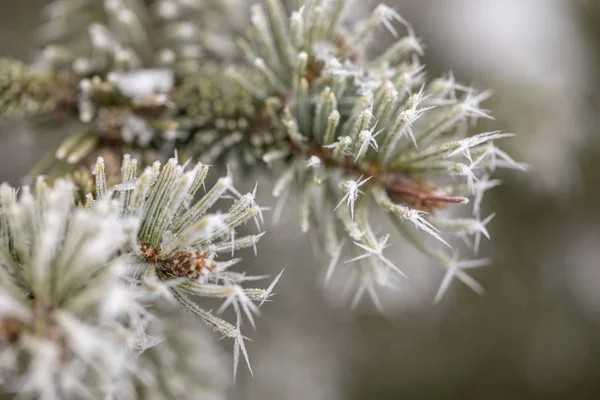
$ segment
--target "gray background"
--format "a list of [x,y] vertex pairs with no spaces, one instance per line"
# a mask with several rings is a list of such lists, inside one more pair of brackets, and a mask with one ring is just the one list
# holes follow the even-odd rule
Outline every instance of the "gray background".
[[[407,0],[397,2],[400,13],[409,20],[427,45],[427,61],[431,75],[452,69],[461,81],[495,89],[496,96],[486,104],[498,120],[481,128],[503,129],[520,135],[506,144],[516,157],[533,165],[531,174],[501,173],[505,185],[490,192],[484,208],[498,212],[490,228],[493,241],[484,245],[481,253],[494,258],[494,264],[473,274],[487,290],[482,298],[456,282],[440,305],[431,302],[444,272],[399,243],[392,248],[393,259],[412,277],[398,292],[385,298],[385,317],[366,305],[353,312],[338,302],[336,288],[324,292],[321,287],[325,258],[313,257],[307,239],[299,233],[294,206],[278,226],[271,227],[260,244],[258,259],[247,255],[245,269],[260,274],[286,270],[274,302],[265,306],[249,347],[256,376],[252,378],[244,370],[229,397],[249,399],[600,399],[600,218],[600,149],[597,130],[599,85],[600,7],[592,1],[528,0]],[[15,183],[61,136],[53,129],[39,130],[13,123],[0,128],[0,180]],[[0,0],[0,54],[30,60],[35,29],[44,0]],[[269,182],[258,177],[262,204],[271,205]]]

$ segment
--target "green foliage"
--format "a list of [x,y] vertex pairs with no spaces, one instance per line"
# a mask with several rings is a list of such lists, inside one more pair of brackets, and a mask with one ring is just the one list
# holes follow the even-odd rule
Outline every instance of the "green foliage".
[[[254,316],[260,313],[255,301],[263,303],[269,298],[277,277],[269,289],[245,289],[241,286],[244,281],[256,279],[245,274],[228,271],[239,259],[220,261],[217,255],[232,254],[238,250],[256,245],[262,234],[239,237],[235,234],[237,229],[251,219],[259,226],[262,221],[262,209],[254,202],[255,192],[242,195],[234,188],[230,176],[221,178],[204,196],[194,201],[197,192],[203,186],[209,167],[199,162],[187,173],[184,166],[178,165],[177,159],[170,159],[163,167],[157,161],[137,176],[137,161],[126,155],[121,168],[121,183],[111,187],[107,183],[104,161],[100,157],[96,165],[96,200],[92,195],[88,195],[87,207],[94,210],[96,202],[107,197],[116,198],[123,219],[135,218],[139,223],[135,242],[129,245],[127,250],[138,257],[145,267],[141,274],[141,282],[147,288],[176,302],[224,336],[235,339],[236,349],[241,349],[248,364],[249,362],[240,330],[242,313],[254,327]],[[189,300],[188,295],[226,300],[219,312],[232,305],[237,317],[236,327]],[[233,195],[236,200],[225,213],[207,213],[215,203],[226,195]],[[236,357],[234,364],[234,372],[238,362]]]
[[232,51],[232,43],[228,43],[226,37],[220,37],[220,33],[233,27],[222,24],[223,18],[230,10],[224,1],[218,0],[199,1],[195,0],[119,0],[97,1],[75,0],[56,0],[46,7],[47,22],[39,28],[38,34],[46,46],[40,61],[56,71],[69,71],[80,77],[100,76],[106,78],[110,72],[125,72],[148,68],[165,67],[183,75],[196,71],[205,56],[227,57]]
[[[164,332],[164,322],[154,330],[166,335],[164,344],[147,333],[151,305],[161,296],[197,317],[221,335],[234,340],[234,368],[241,354],[248,361],[241,330],[244,317],[253,326],[261,304],[268,300],[279,275],[267,289],[247,289],[242,284],[257,278],[229,269],[240,261],[226,256],[242,248],[255,247],[263,233],[238,236],[238,230],[249,221],[263,224],[263,209],[255,203],[255,191],[241,195],[234,187],[232,173],[269,173],[276,199],[275,221],[296,197],[301,228],[331,256],[326,282],[343,272],[335,267],[343,261],[348,288],[354,288],[353,306],[366,295],[381,309],[378,291],[407,276],[384,252],[396,240],[407,241],[447,270],[435,300],[440,300],[455,277],[480,294],[483,288],[464,271],[488,264],[488,259],[463,260],[446,249],[462,238],[476,253],[493,215],[481,216],[482,195],[500,182],[490,178],[497,168],[526,169],[497,147],[495,142],[513,135],[499,132],[471,133],[478,119],[491,117],[480,105],[490,95],[458,83],[451,74],[429,80],[420,59],[424,51],[411,26],[392,8],[380,4],[362,24],[346,18],[349,0],[303,0],[289,15],[280,0],[267,0],[251,7],[249,29],[231,45],[241,31],[235,9],[220,1],[180,0],[56,0],[47,9],[48,22],[39,29],[47,45],[33,67],[13,60],[0,60],[0,118],[56,113],[78,122],[82,128],[43,159],[31,175],[49,174],[50,187],[38,179],[35,197],[25,187],[20,198],[7,186],[2,186],[0,296],[6,299],[6,309],[0,309],[0,342],[10,354],[5,380],[19,374],[29,383],[23,387],[43,398],[79,397],[79,389],[121,398],[193,398],[208,385],[192,381],[198,356],[188,334]],[[228,166],[230,172],[201,196],[200,192],[212,162]],[[399,234],[397,239],[377,226],[372,214],[387,215]],[[376,52],[369,44],[385,30],[395,39],[388,47]],[[116,286],[126,295],[123,305],[110,296],[98,297]],[[223,306],[215,313],[205,308],[205,299],[223,299]],[[233,324],[216,315],[231,306],[237,316]],[[164,368],[175,370],[182,381],[165,381]],[[219,201],[232,199],[226,212],[212,211]],[[32,378],[41,365],[54,367],[41,378]],[[185,352],[185,365],[176,365],[173,351]],[[113,351],[98,355],[99,336]],[[125,346],[112,340],[115,332],[126,332]],[[109,364],[117,359],[123,372],[120,380]],[[194,166],[180,165],[178,156],[197,161]],[[149,375],[132,377],[130,372],[140,367]],[[84,365],[84,374],[73,376],[73,367]],[[31,333],[43,343],[30,346]],[[88,388],[90,379],[100,383],[101,388]]]
[[2,266],[0,274],[2,305],[0,313],[0,349],[3,355],[0,371],[4,391],[25,393],[39,399],[80,398],[85,393],[97,397],[105,397],[115,390],[123,393],[123,399],[133,388],[133,373],[137,365],[135,355],[138,332],[144,329],[149,320],[140,302],[144,296],[137,287],[128,284],[133,268],[131,261],[117,254],[125,246],[132,229],[131,221],[120,218],[118,211],[109,201],[99,202],[92,211],[73,207],[73,187],[65,180],[58,180],[51,189],[40,178],[35,185],[35,194],[25,185],[18,196],[16,190],[4,183],[0,188],[0,250]]
[[[280,123],[278,113],[280,107],[276,104],[256,100],[249,91],[241,87],[218,67],[206,65],[196,74],[190,76],[175,88],[170,98],[173,104],[171,119],[176,123],[181,134],[178,146],[183,152],[199,157],[206,163],[220,162],[226,164],[237,172],[247,170],[251,167],[263,165],[262,157],[285,138],[285,134]],[[249,71],[245,74],[249,81],[256,84],[260,83],[259,77]]]
[[[480,220],[479,203],[482,193],[489,188],[486,177],[498,167],[525,169],[494,145],[494,141],[513,135],[493,132],[470,136],[466,125],[489,115],[479,105],[490,95],[459,84],[450,75],[428,81],[419,58],[423,50],[411,27],[394,10],[383,4],[378,6],[364,24],[349,33],[341,20],[347,1],[307,1],[287,18],[279,0],[268,0],[265,7],[253,5],[249,31],[238,43],[250,66],[254,67],[254,75],[232,68],[226,73],[250,93],[268,115],[277,112],[282,121],[274,121],[272,131],[278,131],[282,125],[286,135],[273,142],[262,158],[278,176],[273,193],[279,200],[275,213],[276,218],[286,205],[291,195],[299,195],[300,227],[305,232],[311,230],[334,260],[327,274],[330,278],[341,255],[344,239],[339,238],[338,222],[353,245],[350,250],[354,257],[344,261],[353,264],[348,282],[357,286],[354,304],[366,293],[380,307],[375,288],[393,285],[396,277],[405,275],[383,253],[391,237],[385,233],[378,238],[368,215],[371,200],[399,226],[399,232],[449,271],[454,271],[454,259],[409,231],[415,227],[448,245],[443,233],[473,238],[476,251],[481,235],[487,235],[484,221]],[[396,22],[404,25],[408,33],[379,54],[373,54],[366,47],[378,28],[385,28],[396,37]],[[454,220],[430,212],[468,203],[470,197],[477,198],[471,219]],[[463,273],[457,276],[479,293],[480,287]],[[442,284],[438,300],[446,289]],[[262,82],[250,77],[261,76]]]
[[30,66],[20,61],[5,58],[0,60],[0,118],[19,118],[60,111],[61,108],[74,100],[75,92],[69,89],[66,78],[55,74],[36,71]]

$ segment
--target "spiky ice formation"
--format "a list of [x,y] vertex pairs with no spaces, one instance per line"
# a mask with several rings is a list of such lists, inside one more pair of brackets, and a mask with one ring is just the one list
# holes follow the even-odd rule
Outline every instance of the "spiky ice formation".
[[24,398],[48,399],[107,398],[131,399],[135,397],[134,386],[140,335],[149,319],[140,302],[144,296],[136,286],[128,283],[134,266],[126,259],[118,256],[135,230],[135,221],[121,218],[113,203],[101,200],[92,211],[73,208],[73,186],[61,179],[50,189],[40,178],[35,185],[35,194],[26,186],[18,192],[4,183],[0,188],[0,303],[0,382],[3,392],[17,393]]
[[[485,226],[490,218],[481,218],[479,205],[484,192],[498,183],[487,178],[498,167],[525,169],[495,145],[496,141],[513,135],[496,131],[472,135],[468,126],[480,118],[491,118],[479,104],[490,95],[457,83],[451,74],[431,80],[426,79],[424,67],[418,60],[423,50],[410,25],[393,9],[383,4],[378,6],[367,20],[358,25],[342,18],[349,1],[302,1],[300,7],[287,16],[279,0],[267,0],[265,7],[256,4],[252,10],[252,25],[240,46],[248,61],[262,81],[250,80],[244,70],[229,69],[227,75],[253,96],[260,110],[272,110],[274,104],[280,105],[281,122],[273,125],[272,131],[285,130],[286,136],[263,151],[262,160],[270,165],[278,176],[273,194],[280,199],[274,215],[284,210],[291,193],[299,193],[301,230],[313,229],[333,259],[327,274],[329,280],[342,254],[343,243],[350,241],[353,256],[343,262],[350,263],[350,283],[355,285],[354,305],[366,292],[380,308],[376,287],[389,286],[404,273],[385,257],[384,250],[390,243],[390,236],[372,225],[369,212],[371,202],[388,214],[406,240],[440,263],[448,272],[437,298],[443,294],[451,277],[457,277],[479,293],[482,288],[461,269],[485,264],[485,260],[461,262],[422,238],[415,230],[425,232],[447,245],[448,235],[456,235],[478,243],[481,235],[488,235]],[[408,35],[397,39],[386,49],[375,55],[368,48],[378,30],[387,30],[397,38],[400,26],[408,30]],[[458,205],[469,203],[469,198],[475,198],[472,218],[452,218]],[[338,228],[341,224],[346,240],[340,238]]]
[[[138,22],[126,16],[139,6],[143,9],[148,5],[125,0],[94,3],[106,20],[122,15],[110,24],[110,31],[92,32],[92,55],[107,54],[96,78],[82,80],[77,111],[89,128],[80,135],[68,139],[55,154],[70,166],[88,158],[93,149],[107,145],[120,155],[135,148],[154,148],[170,154],[176,142],[181,153],[209,162],[220,161],[239,164],[245,172],[256,166],[269,165],[277,179],[273,193],[279,200],[275,217],[285,208],[291,193],[298,193],[302,231],[313,230],[333,259],[327,276],[329,280],[342,256],[342,243],[348,243],[352,254],[348,259],[351,283],[357,284],[356,302],[367,292],[378,305],[375,287],[391,285],[402,273],[383,253],[392,240],[368,218],[369,202],[388,214],[406,240],[443,265],[448,272],[437,298],[441,297],[452,277],[457,277],[480,293],[482,289],[461,268],[483,264],[485,260],[460,261],[413,230],[424,231],[447,245],[454,235],[467,241],[476,250],[491,216],[481,216],[480,206],[483,193],[499,183],[490,177],[497,167],[524,169],[494,144],[511,134],[490,132],[472,135],[468,124],[490,116],[480,105],[490,94],[457,83],[452,74],[429,80],[419,59],[424,50],[412,29],[393,8],[380,4],[366,20],[358,23],[345,16],[350,0],[305,0],[288,16],[280,0],[268,0],[251,8],[251,27],[238,44],[248,63],[223,72],[210,66],[196,75],[188,70],[172,80],[174,67],[148,70],[153,61],[119,65],[114,49],[137,48],[132,41]],[[380,53],[369,46],[379,30],[388,31],[397,39]],[[472,218],[461,204],[466,203],[473,198]],[[62,66],[76,73],[70,61]],[[70,9],[58,7],[57,15]],[[86,2],[79,11],[93,6]],[[400,29],[408,34],[398,39]],[[136,17],[144,25],[143,13]]]
[[[203,186],[209,167],[199,162],[188,171],[173,157],[162,167],[159,161],[147,168],[138,176],[136,160],[125,155],[121,169],[121,183],[111,187],[107,185],[105,165],[100,157],[96,165],[96,199],[114,198],[119,201],[121,213],[124,217],[134,217],[140,220],[136,243],[129,250],[138,257],[145,267],[141,277],[144,286],[157,294],[176,301],[185,309],[225,337],[234,339],[234,373],[237,367],[240,349],[248,363],[248,358],[240,329],[244,315],[254,327],[254,316],[259,314],[259,309],[255,302],[263,303],[268,300],[279,275],[267,289],[249,289],[241,287],[245,281],[257,279],[244,273],[228,271],[241,260],[227,258],[223,261],[218,258],[247,247],[254,247],[263,233],[237,237],[236,230],[251,219],[259,226],[262,221],[262,209],[255,203],[255,192],[242,195],[234,188],[231,176],[220,178],[211,189],[195,202],[194,197]],[[225,299],[219,313],[230,306],[235,310],[237,321],[233,324],[200,307],[191,299],[189,295],[215,299]],[[226,212],[208,213],[216,202],[231,195],[235,201]],[[87,206],[93,208],[96,200],[90,194]]]
[[225,399],[225,392],[231,379],[228,375],[223,350],[216,346],[208,330],[198,321],[192,318],[184,311],[173,310],[172,307],[160,307],[160,311],[155,312],[162,323],[149,331],[160,344],[151,347],[141,355],[140,362],[144,371],[144,375],[139,377],[139,382],[137,386],[138,398],[142,400],[165,400],[172,399],[185,400],[206,399],[214,400]]

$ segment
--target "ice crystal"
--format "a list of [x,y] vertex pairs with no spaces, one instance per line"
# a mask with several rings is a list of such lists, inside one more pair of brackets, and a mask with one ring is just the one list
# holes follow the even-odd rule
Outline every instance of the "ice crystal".
[[144,330],[149,316],[142,306],[143,292],[129,282],[134,267],[129,259],[117,256],[125,247],[131,231],[135,229],[135,220],[121,218],[116,205],[109,201],[99,201],[92,211],[73,208],[73,185],[61,179],[50,189],[40,178],[33,191],[26,185],[19,192],[4,183],[0,188],[1,212],[0,226],[1,240],[0,296],[2,300],[0,339],[2,358],[1,376],[5,390],[40,399],[52,399],[98,397],[133,398],[133,382],[137,367],[135,348],[139,332]]
[[[146,308],[163,298],[188,311],[234,343],[234,372],[241,357],[248,361],[242,330],[245,323],[254,326],[262,304],[270,298],[279,274],[267,289],[246,288],[246,282],[263,278],[235,270],[237,250],[255,247],[262,236],[263,208],[256,204],[256,189],[243,195],[233,185],[234,174],[264,172],[273,179],[274,220],[287,210],[291,196],[298,199],[300,227],[332,257],[324,278],[327,284],[337,275],[346,275],[352,306],[368,296],[378,309],[383,308],[378,289],[392,287],[407,275],[386,251],[399,240],[374,223],[373,212],[387,215],[401,237],[447,270],[435,299],[439,302],[455,278],[480,294],[484,289],[466,272],[489,263],[487,259],[470,260],[447,248],[462,240],[476,253],[495,213],[482,215],[483,194],[500,183],[491,176],[499,168],[526,169],[496,145],[513,134],[499,132],[473,133],[478,119],[492,117],[481,105],[491,94],[459,83],[451,73],[430,80],[420,59],[424,47],[410,24],[395,9],[379,4],[363,22],[348,14],[350,0],[303,0],[289,13],[280,0],[262,0],[250,7],[249,27],[241,37],[237,17],[246,7],[217,0],[55,0],[46,9],[46,23],[38,30],[46,47],[32,66],[13,60],[0,60],[0,118],[54,114],[77,120],[80,131],[66,139],[34,168],[29,179],[48,174],[48,186],[38,178],[34,196],[26,186],[19,195],[7,185],[1,187],[0,343],[0,374],[13,392],[29,393],[36,398],[124,398],[161,396],[194,399],[203,389],[187,379],[196,353],[182,355],[190,370],[181,372],[181,380],[164,381],[162,365],[147,357],[165,357],[165,368],[174,368],[173,347],[160,348],[161,334],[165,342],[188,343],[190,335],[166,332],[158,320],[157,337],[146,333],[149,317]],[[201,195],[211,163],[227,166],[229,172]],[[388,35],[395,40],[380,52],[372,44],[380,35]],[[239,232],[249,220],[259,231],[245,236]],[[208,298],[223,301],[215,313],[205,305]],[[233,323],[218,315],[229,309],[236,315]],[[202,161],[181,165],[177,157]],[[226,210],[215,210],[224,202],[231,203]]]
[[[240,330],[243,316],[254,326],[254,316],[261,314],[255,302],[263,302],[271,296],[272,287],[267,290],[242,287],[243,282],[249,278],[245,275],[230,270],[240,259],[220,259],[240,249],[255,246],[263,233],[237,237],[236,230],[248,221],[256,221],[259,228],[262,221],[262,211],[255,201],[256,191],[242,195],[235,189],[231,176],[220,178],[213,187],[196,201],[195,196],[203,186],[210,167],[199,162],[188,170],[173,157],[162,167],[158,161],[138,175],[137,161],[125,155],[121,169],[121,182],[113,187],[107,184],[104,160],[99,157],[96,168],[96,201],[109,197],[118,200],[122,216],[138,218],[140,222],[136,237],[129,250],[136,255],[145,266],[142,281],[148,283],[146,287],[177,301],[181,306],[222,335],[234,339],[236,349],[240,348],[248,363],[243,337]],[[218,313],[231,306],[238,317],[234,325],[199,306],[190,299],[189,295],[210,298],[223,299],[223,305]],[[226,212],[209,212],[216,202],[230,195],[235,200]],[[95,202],[91,198],[88,207],[95,208]]]
[[[479,219],[481,195],[488,186],[479,180],[499,167],[525,169],[494,145],[496,141],[513,135],[497,132],[490,132],[469,136],[467,128],[481,118],[491,118],[480,105],[490,94],[457,83],[452,75],[427,81],[420,59],[423,49],[412,28],[396,11],[381,4],[362,25],[343,20],[345,1],[305,1],[287,18],[280,0],[268,0],[265,5],[254,5],[249,33],[239,41],[241,50],[262,80],[259,85],[249,72],[228,72],[229,76],[254,96],[256,103],[280,105],[281,123],[272,127],[276,131],[283,129],[287,137],[276,142],[265,156],[270,167],[280,175],[273,192],[279,199],[277,210],[281,210],[294,189],[293,181],[299,182],[300,224],[303,231],[312,229],[323,239],[324,247],[333,258],[339,258],[340,241],[334,225],[310,221],[328,221],[333,212],[359,253],[349,260],[356,262],[356,271],[350,276],[362,276],[355,300],[367,292],[378,305],[374,292],[377,286],[388,286],[394,282],[388,273],[397,270],[382,253],[391,238],[386,235],[378,239],[367,215],[371,199],[403,228],[399,230],[408,240],[448,268],[454,265],[441,249],[433,249],[410,231],[415,228],[433,236],[447,246],[449,240],[442,236],[446,231],[457,234],[469,242],[472,236],[478,248],[481,234],[488,236],[485,226],[489,221]],[[402,27],[408,34],[377,55],[366,48],[380,26],[397,37]],[[474,219],[450,221],[436,215],[441,208],[453,209],[467,202],[475,194]],[[319,165],[319,172],[316,180],[314,167]],[[333,268],[329,268],[327,280],[331,278]],[[345,202],[348,208],[338,207]]]

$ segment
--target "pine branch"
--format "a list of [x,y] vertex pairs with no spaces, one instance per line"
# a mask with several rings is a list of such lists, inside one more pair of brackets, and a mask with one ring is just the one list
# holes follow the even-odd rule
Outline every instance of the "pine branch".
[[[96,197],[88,195],[87,207],[93,209],[96,202],[108,197],[117,200],[123,218],[133,218],[139,222],[139,226],[127,249],[146,266],[142,281],[148,289],[177,302],[222,335],[234,339],[236,348],[243,348],[243,337],[240,331],[241,317],[245,316],[254,328],[254,316],[260,314],[256,302],[263,302],[271,296],[272,286],[268,290],[243,288],[241,283],[253,277],[230,273],[229,269],[238,263],[240,259],[220,260],[219,255],[230,254],[247,247],[255,247],[262,234],[238,237],[235,230],[252,219],[259,228],[262,221],[262,210],[255,202],[255,192],[242,195],[234,188],[231,176],[222,177],[205,195],[194,201],[195,196],[204,183],[210,167],[198,162],[189,172],[173,158],[162,167],[158,161],[138,175],[137,161],[126,155],[121,166],[121,182],[113,186],[107,184],[104,160],[99,157],[96,167]],[[236,327],[193,304],[185,294],[225,300],[221,311],[231,305],[239,318]],[[216,203],[227,196],[233,196],[234,201],[227,212],[207,213]]]
[[134,345],[138,332],[145,330],[149,317],[141,303],[145,294],[127,282],[133,267],[129,260],[117,255],[126,243],[128,224],[109,201],[102,201],[90,212],[73,207],[73,187],[64,180],[58,180],[51,189],[41,179],[36,182],[35,196],[27,186],[22,188],[19,197],[14,189],[4,183],[0,189],[1,213],[0,229],[2,261],[0,295],[2,299],[0,345],[3,355],[2,373],[3,389],[43,399],[80,397],[84,393],[102,398],[115,390],[126,393],[133,388],[133,373],[137,367]]
[[[281,120],[272,119],[271,132],[285,132],[285,136],[277,135],[278,140],[255,150],[280,178],[273,193],[280,199],[276,210],[284,209],[287,198],[294,192],[293,183],[299,182],[300,224],[303,231],[314,229],[317,235],[325,239],[324,246],[332,257],[339,257],[341,242],[328,226],[311,221],[326,221],[333,212],[360,254],[348,261],[357,264],[351,275],[360,275],[356,298],[367,292],[376,304],[375,287],[392,285],[399,271],[384,255],[384,248],[388,246],[389,235],[377,237],[368,217],[369,197],[392,219],[415,227],[448,245],[442,235],[443,231],[466,238],[473,235],[477,243],[482,232],[467,229],[466,225],[442,223],[434,217],[436,210],[468,203],[470,197],[481,198],[479,179],[499,167],[525,169],[494,145],[496,141],[513,135],[491,132],[468,136],[468,126],[480,118],[491,118],[479,105],[490,95],[457,83],[451,74],[428,82],[419,58],[423,50],[411,27],[392,9],[382,4],[375,9],[369,19],[358,28],[349,32],[341,26],[345,1],[334,1],[324,5],[317,1],[306,2],[287,18],[279,0],[268,0],[265,7],[256,4],[252,9],[251,26],[245,38],[238,39],[249,66],[239,70],[228,70],[227,74],[252,96],[259,110],[270,108],[269,114],[279,115]],[[396,25],[403,25],[408,33],[379,55],[371,56],[366,46],[380,27],[397,36]],[[473,223],[483,226],[476,207]],[[201,143],[206,129],[195,133]],[[226,142],[229,136],[225,131],[221,141]],[[245,140],[239,138],[232,146]]]
[[0,60],[0,119],[30,117],[42,114],[57,113],[65,113],[76,101],[76,91],[70,78],[64,74],[46,73],[37,71],[22,62],[6,58]]
[[[492,118],[480,105],[491,95],[458,83],[451,74],[429,80],[419,58],[424,51],[411,26],[394,10],[382,4],[362,23],[345,19],[346,0],[305,0],[289,15],[280,0],[268,0],[252,7],[249,29],[232,45],[241,27],[226,22],[236,11],[218,0],[122,0],[106,1],[56,0],[47,9],[47,22],[39,31],[48,45],[33,66],[9,59],[0,60],[0,118],[31,117],[42,114],[58,114],[82,124],[79,133],[66,139],[33,169],[28,179],[35,182],[35,195],[27,185],[19,192],[5,184],[0,189],[0,304],[0,373],[10,392],[46,399],[92,397],[151,398],[150,391],[169,397],[194,398],[205,388],[190,377],[203,353],[182,354],[186,365],[179,369],[171,351],[179,345],[191,349],[189,332],[166,332],[164,315],[153,326],[149,309],[164,297],[234,342],[234,377],[241,354],[249,365],[242,328],[246,320],[253,326],[261,305],[270,298],[281,273],[266,289],[244,287],[246,282],[261,278],[234,271],[236,250],[258,246],[264,209],[255,203],[256,190],[242,195],[233,187],[233,174],[267,172],[274,179],[275,219],[287,208],[290,196],[298,197],[300,227],[331,256],[325,282],[342,273],[335,267],[344,262],[354,307],[367,294],[378,309],[384,308],[377,291],[407,277],[385,252],[397,239],[372,224],[371,210],[387,215],[402,238],[447,270],[434,300],[441,300],[455,277],[479,294],[484,290],[466,271],[489,264],[487,259],[463,260],[447,250],[454,236],[472,245],[475,254],[494,214],[481,216],[482,195],[500,182],[490,178],[497,168],[527,169],[496,146],[495,142],[513,135],[499,132],[470,133],[479,118]],[[210,163],[227,164],[229,173],[200,196]],[[384,31],[397,39],[380,54],[373,54],[368,44]],[[240,226],[253,221],[260,232],[239,237]],[[203,307],[206,298],[224,301],[217,313]],[[237,319],[232,323],[217,315],[231,306]],[[453,217],[471,201],[473,217]],[[214,211],[218,201],[234,199],[226,211]],[[166,377],[164,367],[177,370],[182,380]],[[164,346],[146,331],[157,331],[166,336]],[[180,164],[177,156],[198,161],[195,165]]]

